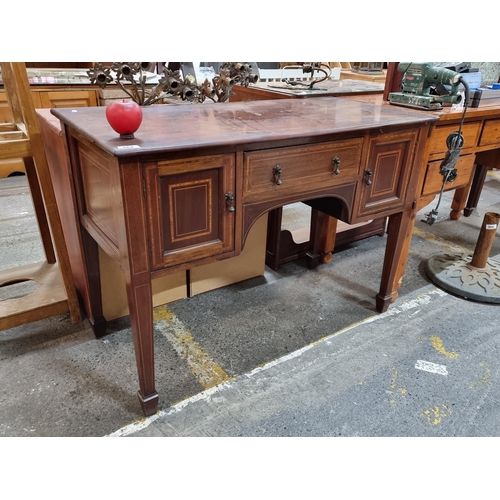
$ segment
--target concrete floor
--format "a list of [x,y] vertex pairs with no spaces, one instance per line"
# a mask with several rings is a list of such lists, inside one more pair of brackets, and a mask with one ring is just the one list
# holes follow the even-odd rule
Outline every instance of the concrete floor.
[[[443,197],[437,222],[432,227],[417,221],[401,294],[386,314],[376,314],[375,305],[386,238],[377,236],[340,248],[330,263],[310,272],[299,259],[263,276],[174,303],[159,311],[155,324],[156,378],[161,407],[155,416],[143,419],[137,397],[138,383],[130,328],[127,319],[111,323],[108,336],[96,340],[86,320],[74,325],[67,314],[0,332],[0,436],[155,436],[500,436],[499,306],[469,301],[441,291],[425,276],[424,267],[428,258],[452,249],[473,253],[485,211],[500,212],[500,172],[492,171],[488,176],[477,212],[456,222],[449,219],[450,194]],[[0,180],[0,268],[6,268],[43,259],[24,177]],[[500,256],[500,240],[496,236],[490,256]]]

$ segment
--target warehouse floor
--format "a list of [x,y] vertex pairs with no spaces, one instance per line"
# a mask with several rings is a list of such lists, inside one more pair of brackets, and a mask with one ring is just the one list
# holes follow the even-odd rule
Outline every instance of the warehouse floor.
[[[489,172],[478,209],[469,217],[454,221],[448,218],[451,194],[444,194],[436,224],[429,226],[417,219],[404,282],[399,297],[385,314],[376,314],[375,305],[386,238],[377,236],[338,249],[330,263],[309,271],[301,260],[281,266],[277,272],[266,270],[266,275],[173,303],[160,310],[155,323],[156,377],[160,406],[157,414],[144,420],[136,394],[138,386],[131,332],[127,318],[112,323],[107,336],[96,340],[86,320],[74,325],[66,314],[0,332],[0,437],[44,436],[500,436],[500,348],[499,305],[474,302],[448,294],[435,286],[423,271],[428,257],[451,250],[473,253],[485,211],[500,212],[500,171]],[[0,269],[43,259],[24,176],[0,180]],[[489,257],[500,256],[500,239],[496,237]]]

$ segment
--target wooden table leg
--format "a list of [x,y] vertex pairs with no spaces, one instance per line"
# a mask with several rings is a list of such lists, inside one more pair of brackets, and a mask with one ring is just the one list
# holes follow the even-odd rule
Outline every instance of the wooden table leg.
[[474,175],[468,198],[463,212],[465,217],[469,217],[477,206],[489,166],[476,164]]
[[398,296],[398,291],[401,287],[413,231],[415,220],[415,209],[413,209],[411,214],[402,212],[391,215],[389,219],[387,234],[388,234],[382,274],[380,290],[376,297],[376,307],[379,312],[385,312],[389,306]]
[[451,209],[450,214],[450,218],[453,220],[458,220],[461,216],[465,208],[466,203],[468,194],[470,189],[470,184],[461,188],[456,189],[453,197]]
[[306,255],[307,264],[309,269],[313,269],[317,267],[319,263],[327,263],[331,261],[332,257],[332,253],[335,246],[335,242],[338,220],[312,207],[311,219],[309,249]]
[[486,177],[488,169],[493,168],[500,168],[500,147],[498,148],[476,153],[475,160],[476,163],[475,170],[466,205],[463,212],[466,217],[470,216],[474,210],[478,205],[479,200]]
[[100,275],[98,245],[83,226],[80,231],[83,250],[83,257],[85,269],[85,276],[89,292],[89,300],[88,309],[89,316],[88,319],[97,338],[101,337],[106,334],[107,322],[103,314]]
[[139,382],[140,389],[138,395],[144,415],[150,416],[156,413],[158,407],[159,397],[155,387],[154,358],[153,315],[152,298],[152,290],[151,281],[148,276],[145,281],[143,276],[135,276],[132,280],[126,279],[127,283],[127,292],[131,323]]
[[332,259],[335,246],[337,233],[338,219],[330,216],[326,216],[328,217],[323,219],[320,230],[320,263],[324,264],[329,263]]
[[280,239],[281,232],[283,208],[279,206],[279,208],[269,211],[268,218],[266,252],[266,265],[275,271],[279,268],[281,252],[280,244],[281,238]]
[[[129,310],[139,382],[138,396],[145,416],[155,415],[158,407],[159,397],[155,389],[153,316],[153,304],[149,254],[148,233],[147,229],[149,224],[146,210],[143,205],[142,176],[141,165],[137,164],[121,171],[124,206],[124,217],[119,226],[119,232],[122,238],[122,246],[127,249],[127,253],[122,262],[122,266],[124,270]],[[127,232],[134,237],[126,237]]]

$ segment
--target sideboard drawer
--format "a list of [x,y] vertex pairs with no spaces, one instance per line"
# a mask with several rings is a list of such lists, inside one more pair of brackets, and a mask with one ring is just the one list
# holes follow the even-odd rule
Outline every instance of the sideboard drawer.
[[487,120],[484,125],[480,141],[479,146],[491,145],[494,144],[498,145],[500,142],[500,122],[499,118],[494,120]]
[[363,140],[362,138],[351,139],[304,146],[295,146],[278,149],[249,152],[244,154],[244,182],[243,197],[245,201],[251,201],[272,199],[278,196],[289,195],[302,192],[309,187],[315,189],[338,185],[356,180],[358,176]]
[[[436,126],[432,132],[429,142],[429,155],[440,153],[443,158],[447,148],[446,141],[449,135],[453,132],[458,131],[459,127],[458,123],[453,125]],[[480,132],[481,130],[481,122],[473,122],[471,123],[465,123],[462,128],[462,134],[464,138],[464,149],[473,148],[477,147]]]
[[[445,190],[453,189],[468,184],[473,171],[474,166],[475,154],[460,156],[456,164],[457,174],[456,179],[452,182],[447,182],[445,186]],[[422,191],[422,196],[437,194],[441,191],[443,181],[443,177],[440,172],[440,168],[442,160],[428,162],[424,185]]]

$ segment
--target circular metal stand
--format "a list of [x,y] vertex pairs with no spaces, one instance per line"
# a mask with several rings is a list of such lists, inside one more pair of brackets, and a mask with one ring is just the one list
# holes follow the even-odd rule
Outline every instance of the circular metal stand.
[[488,259],[484,268],[476,268],[470,265],[472,259],[472,255],[448,253],[431,257],[427,262],[426,269],[427,276],[439,287],[449,292],[462,297],[483,302],[494,303],[500,303],[500,262],[496,261],[492,259]]
[[474,254],[470,255],[459,253],[448,253],[431,257],[427,262],[425,270],[427,275],[432,282],[446,291],[465,298],[490,303],[500,303],[500,262],[488,257],[493,242],[500,218],[500,214],[489,212],[485,215]]

